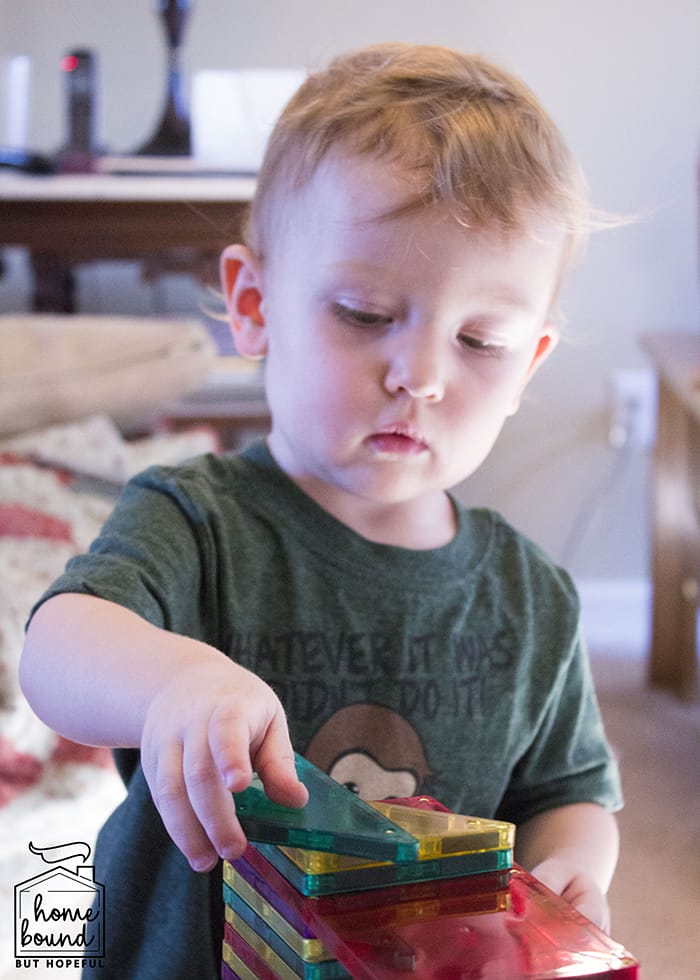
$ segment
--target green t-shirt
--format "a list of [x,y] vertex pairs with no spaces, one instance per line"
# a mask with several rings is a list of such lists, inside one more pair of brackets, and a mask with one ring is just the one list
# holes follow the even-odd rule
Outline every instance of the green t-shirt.
[[[88,555],[74,558],[50,592],[87,592],[126,606],[157,625],[210,643],[264,678],[276,691],[285,707],[294,748],[366,798],[429,793],[457,812],[521,822],[544,808],[590,800],[614,810],[621,805],[617,770],[606,743],[580,633],[578,601],[569,577],[492,511],[455,506],[459,529],[453,541],[438,550],[416,551],[369,542],[325,512],[280,471],[262,442],[238,456],[204,456],[180,468],[151,468],[131,482]],[[215,975],[218,950],[207,964],[201,940],[210,926],[206,876],[194,874],[164,834],[134,752],[122,754],[122,770],[130,781],[129,797],[101,834],[96,857],[98,879],[106,882],[110,939],[105,966],[114,955],[120,977],[159,977],[163,938],[150,935],[167,907],[172,947],[168,952],[169,972],[194,977]],[[213,874],[212,899],[214,909],[221,880]]]

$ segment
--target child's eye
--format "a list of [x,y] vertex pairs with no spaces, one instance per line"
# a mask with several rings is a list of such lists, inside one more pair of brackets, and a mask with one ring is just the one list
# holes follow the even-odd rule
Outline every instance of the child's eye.
[[356,325],[369,327],[386,325],[391,322],[391,318],[385,315],[355,308],[342,303],[333,303],[333,313],[340,319],[345,322]]
[[459,338],[461,344],[466,348],[474,351],[478,353],[495,356],[503,354],[507,348],[504,345],[475,336],[467,334],[461,334]]

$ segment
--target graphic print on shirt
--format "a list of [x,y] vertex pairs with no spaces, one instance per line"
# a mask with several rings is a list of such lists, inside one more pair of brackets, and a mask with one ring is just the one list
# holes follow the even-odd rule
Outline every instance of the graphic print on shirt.
[[486,686],[493,683],[500,687],[498,678],[509,675],[516,659],[519,642],[514,630],[506,626],[484,636],[470,631],[452,633],[446,636],[436,632],[413,634],[350,630],[333,633],[317,630],[297,630],[273,633],[233,632],[229,656],[270,683],[282,702],[291,726],[313,732],[321,718],[327,718],[347,704],[380,702],[390,706],[420,730],[426,725],[477,722],[481,719]]
[[[508,768],[498,765],[498,786],[486,767],[469,767],[470,754],[492,743],[493,712],[489,707],[502,701],[502,692],[513,687],[512,678],[518,659],[519,642],[516,632],[504,621],[451,630],[436,620],[428,632],[405,630],[403,621],[394,628],[368,628],[367,616],[358,616],[353,629],[238,631],[231,636],[230,656],[270,684],[282,703],[294,748],[339,782],[352,786],[364,799],[432,795],[454,810],[492,814],[501,797]],[[405,758],[394,759],[391,746],[403,748]]]
[[410,797],[420,794],[432,774],[420,737],[408,721],[389,708],[374,704],[351,704],[335,713],[317,730],[304,753],[309,760],[360,797],[369,800]]

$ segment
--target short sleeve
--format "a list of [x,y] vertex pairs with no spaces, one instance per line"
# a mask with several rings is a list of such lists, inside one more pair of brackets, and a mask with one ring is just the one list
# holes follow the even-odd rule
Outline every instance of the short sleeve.
[[190,635],[202,634],[200,603],[203,567],[214,550],[206,522],[193,513],[191,503],[168,478],[166,469],[151,468],[133,479],[126,487],[115,508],[87,553],[76,556],[69,561],[64,572],[38,601],[32,613],[48,598],[66,592],[89,594],[120,604],[160,627]]
[[594,802],[611,811],[619,810],[623,804],[618,766],[608,742],[596,696],[587,652],[579,628],[567,662],[551,692],[529,746],[514,767],[509,785],[498,809],[499,818],[521,823],[542,811],[559,806],[581,802]]

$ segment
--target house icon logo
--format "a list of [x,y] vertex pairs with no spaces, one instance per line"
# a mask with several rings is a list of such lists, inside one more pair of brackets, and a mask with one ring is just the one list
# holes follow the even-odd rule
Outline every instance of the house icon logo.
[[15,886],[15,955],[18,965],[29,965],[40,957],[43,963],[48,957],[53,960],[52,966],[69,965],[76,960],[101,959],[104,955],[105,933],[104,885],[94,880],[94,868],[86,863],[92,853],[88,843],[79,841],[51,847],[35,847],[31,842],[28,849],[52,867],[47,870]]

